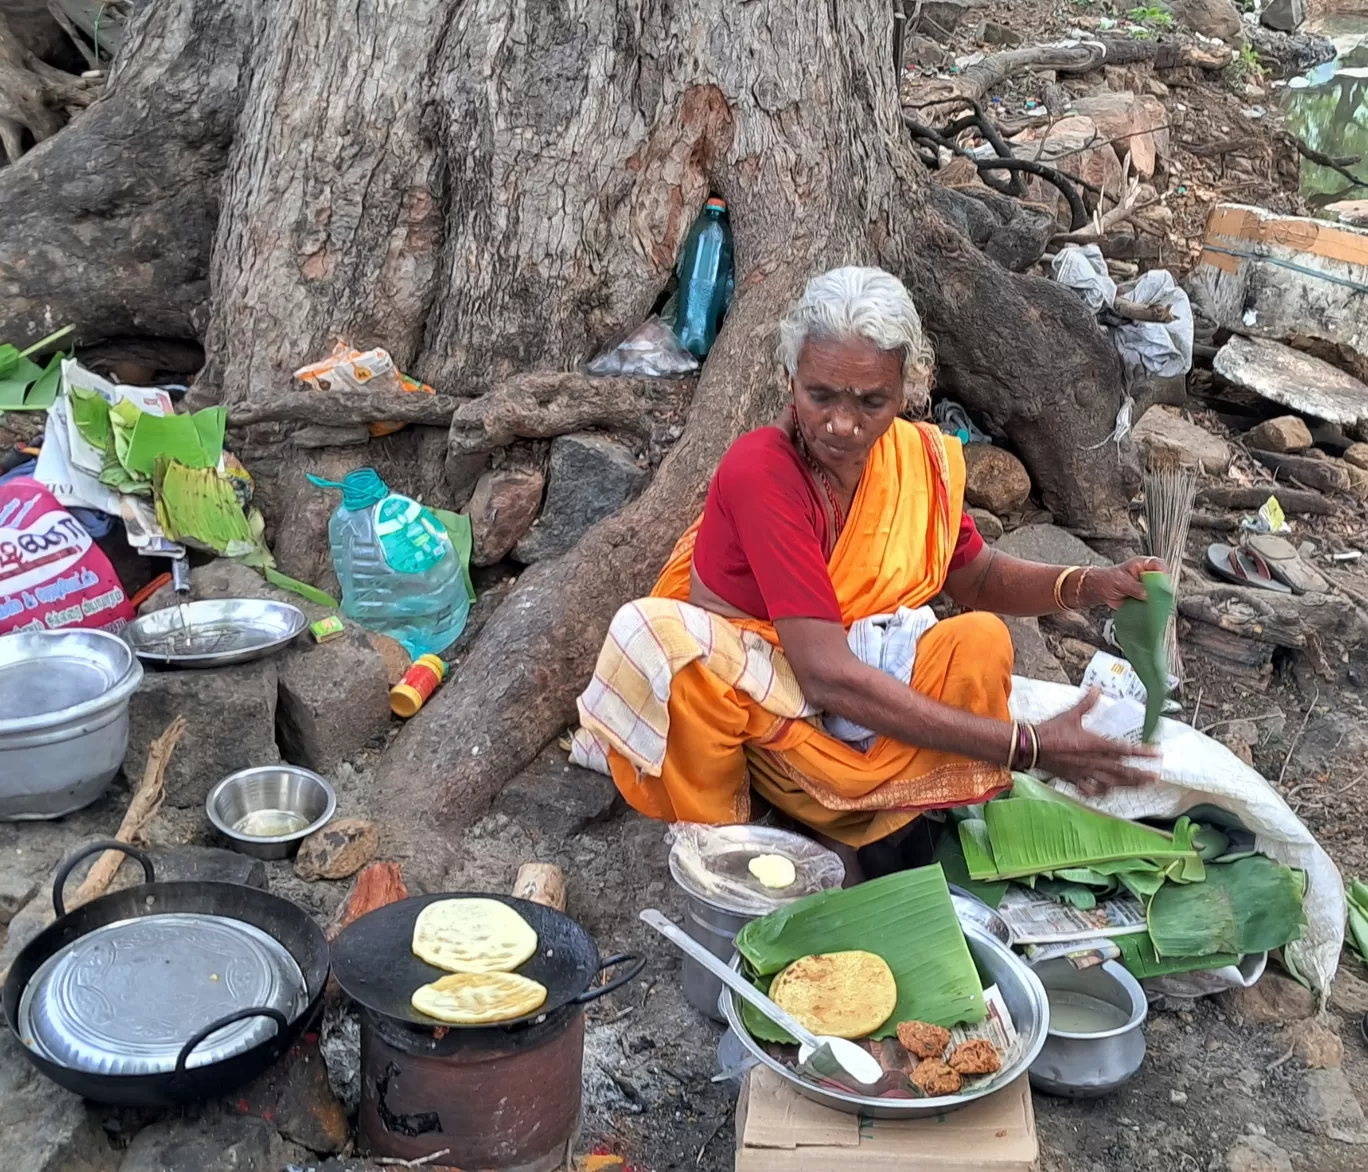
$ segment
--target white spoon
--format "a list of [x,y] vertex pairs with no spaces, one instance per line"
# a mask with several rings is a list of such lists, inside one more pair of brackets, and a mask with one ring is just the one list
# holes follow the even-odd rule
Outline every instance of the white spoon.
[[815,1035],[736,972],[657,910],[648,908],[640,913],[640,919],[667,938],[765,1016],[800,1042],[799,1063],[807,1063],[815,1052],[825,1047],[840,1067],[855,1081],[870,1087],[883,1077],[884,1071],[877,1059],[862,1047],[846,1039]]

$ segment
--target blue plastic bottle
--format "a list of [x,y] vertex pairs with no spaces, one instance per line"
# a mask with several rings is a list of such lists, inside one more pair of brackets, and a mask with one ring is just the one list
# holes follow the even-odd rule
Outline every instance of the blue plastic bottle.
[[679,287],[675,331],[684,347],[700,359],[706,357],[715,340],[728,304],[733,268],[732,243],[725,202],[715,197],[709,199],[687,234],[678,265]]
[[367,629],[394,637],[416,658],[423,654],[443,652],[462,633],[470,606],[460,560],[444,527],[426,507],[391,490],[372,468],[361,468],[348,473],[341,485],[310,476],[314,485],[341,489],[344,495],[329,522],[329,539],[334,566],[342,588],[342,613]]

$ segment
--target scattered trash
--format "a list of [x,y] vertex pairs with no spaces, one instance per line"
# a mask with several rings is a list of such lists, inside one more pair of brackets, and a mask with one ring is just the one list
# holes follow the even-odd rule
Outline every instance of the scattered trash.
[[966,409],[954,399],[942,399],[933,406],[933,417],[943,432],[957,436],[962,444],[979,443],[992,443],[991,438],[974,424]]
[[1070,245],[1059,250],[1051,265],[1051,275],[1055,281],[1073,290],[1094,314],[1113,303],[1116,297],[1117,287],[1108,272],[1106,261],[1098,244]]
[[342,587],[342,613],[368,629],[394,637],[415,657],[441,651],[455,641],[465,626],[470,605],[461,564],[448,532],[432,511],[404,495],[393,493],[372,467],[350,471],[340,484],[309,475],[310,482],[319,487],[342,490],[343,498],[329,521],[329,538],[335,570]]
[[390,690],[390,705],[393,712],[402,718],[407,719],[415,715],[446,677],[449,669],[446,663],[436,655],[426,654],[417,658],[408,669],[400,682]]
[[672,377],[697,372],[700,363],[679,341],[669,326],[658,316],[652,316],[625,339],[587,365],[588,372],[597,375],[642,375],[652,377]]
[[1241,528],[1247,532],[1258,533],[1280,534],[1290,532],[1290,527],[1286,521],[1283,510],[1276,496],[1270,496],[1255,516],[1242,519]]
[[714,343],[726,309],[728,284],[732,279],[732,242],[725,201],[711,197],[687,234],[678,264],[679,289],[677,314],[674,320],[675,332],[684,348],[700,360],[706,357]]
[[311,623],[309,629],[315,643],[321,644],[344,634],[345,628],[341,619],[335,615],[331,615]]
[[1118,298],[1153,311],[1167,311],[1168,321],[1130,320],[1114,327],[1112,333],[1117,348],[1129,367],[1142,368],[1156,378],[1172,378],[1191,370],[1194,327],[1192,309],[1187,293],[1178,286],[1170,272],[1162,269],[1151,269],[1134,282],[1128,282],[1116,288]]
[[[339,340],[331,354],[324,359],[297,369],[292,376],[315,390],[326,391],[379,391],[435,394],[435,388],[411,378],[398,370],[388,352],[379,348],[360,351]],[[403,430],[408,424],[400,422],[373,422],[369,426],[370,435],[379,437]]]

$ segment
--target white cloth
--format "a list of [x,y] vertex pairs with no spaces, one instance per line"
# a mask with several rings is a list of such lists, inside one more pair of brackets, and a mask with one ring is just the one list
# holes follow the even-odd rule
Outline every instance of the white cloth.
[[[917,642],[938,620],[929,606],[913,609],[902,607],[896,613],[872,616],[853,623],[848,634],[848,644],[853,654],[863,663],[887,673],[905,685],[910,684],[915,658]],[[849,744],[866,753],[875,739],[873,731],[843,717],[829,714],[823,718],[824,729],[830,735]]]
[[[1066,783],[1056,782],[1062,791],[1106,813],[1129,819],[1174,819],[1197,806],[1210,805],[1225,810],[1256,836],[1255,848],[1278,862],[1305,871],[1308,886],[1303,904],[1308,926],[1302,938],[1286,946],[1283,953],[1324,999],[1338,966],[1347,911],[1342,879],[1332,860],[1269,782],[1223,745],[1183,723],[1161,717],[1157,742],[1161,755],[1159,781],[1141,788],[1115,789],[1098,799],[1086,798]],[[1010,706],[1012,718],[1040,723],[1075,705],[1083,695],[1081,688],[1014,676]],[[1134,702],[1117,701],[1103,695],[1084,723],[1098,732],[1097,723],[1106,723],[1108,707]]]

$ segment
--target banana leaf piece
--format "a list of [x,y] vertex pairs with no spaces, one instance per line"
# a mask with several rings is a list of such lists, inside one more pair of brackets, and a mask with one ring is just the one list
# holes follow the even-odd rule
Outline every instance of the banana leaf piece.
[[772,976],[794,961],[811,954],[863,949],[881,956],[891,968],[898,986],[898,1002],[887,1023],[871,1036],[878,1038],[894,1036],[898,1022],[917,1020],[945,1026],[981,1020],[985,1014],[982,984],[955,912],[942,868],[935,863],[845,889],[816,893],[746,925],[737,936],[737,948],[756,976]]
[[1146,688],[1146,712],[1142,732],[1142,740],[1149,743],[1157,727],[1168,693],[1168,667],[1165,650],[1165,633],[1175,608],[1175,598],[1171,582],[1166,573],[1150,572],[1141,575],[1147,596],[1146,600],[1126,599],[1115,614],[1116,635],[1125,656]]
[[979,882],[970,875],[962,846],[957,833],[947,833],[942,836],[933,855],[933,862],[940,864],[950,885],[959,887],[971,893],[990,907],[997,908],[1010,885],[1006,882]]
[[1158,957],[1205,957],[1220,953],[1241,955],[1272,950],[1300,938],[1306,924],[1302,905],[1303,883],[1292,869],[1277,863],[1261,854],[1232,863],[1208,865],[1204,882],[1185,884],[1165,883],[1150,901],[1147,910],[1148,930]]
[[95,390],[72,385],[68,407],[72,422],[83,439],[93,447],[102,451],[108,452],[111,433],[109,403]]
[[1218,828],[1207,824],[1197,824],[1192,841],[1204,862],[1216,861],[1226,854],[1231,844],[1230,838]]
[[310,584],[285,575],[272,567],[265,567],[264,572],[265,580],[278,587],[289,591],[315,604],[336,610],[340,608],[337,600],[320,589]]
[[1351,883],[1346,893],[1348,898],[1348,915],[1346,940],[1361,961],[1368,965],[1368,885],[1356,877]]
[[1213,969],[1239,964],[1240,957],[1234,954],[1217,953],[1203,957],[1177,957],[1161,958],[1156,954],[1153,943],[1148,933],[1143,932],[1110,938],[1121,950],[1123,966],[1137,979],[1141,980],[1179,973]]
[[1017,781],[1011,798],[989,803],[985,810],[985,822],[996,873],[985,873],[981,854],[978,860],[967,845],[965,851],[971,874],[977,880],[1006,879],[1074,867],[1096,868],[1096,864],[1129,859],[1144,859],[1158,861],[1197,859],[1196,850],[1169,834],[1095,811],[1056,792],[1053,800],[1019,799],[1024,782]]
[[1093,889],[1083,885],[1054,878],[1039,877],[1035,886],[1036,891],[1057,902],[1069,905],[1080,910],[1090,910],[1096,907],[1097,896]]

